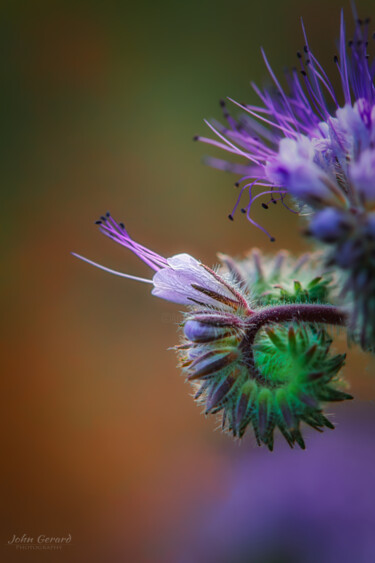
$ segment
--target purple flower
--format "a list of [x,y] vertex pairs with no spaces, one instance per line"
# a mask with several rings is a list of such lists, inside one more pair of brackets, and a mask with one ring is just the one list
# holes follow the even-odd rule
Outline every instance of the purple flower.
[[153,285],[152,294],[168,301],[184,305],[190,305],[197,304],[224,310],[231,310],[240,307],[250,311],[247,303],[242,294],[226,281],[223,276],[219,276],[216,272],[186,253],[176,255],[169,258],[165,258],[136,242],[131,238],[123,223],[117,223],[108,213],[95,223],[100,226],[100,231],[111,239],[132,251],[136,255],[155,272],[152,279],[146,279],[115,271],[100,265],[77,254],[73,253],[73,255],[107,272],[130,279]]
[[287,75],[288,93],[284,89],[274,73],[263,51],[263,57],[275,88],[262,91],[253,85],[262,105],[252,106],[231,101],[246,112],[237,119],[231,116],[222,101],[227,126],[216,123],[207,125],[219,136],[220,141],[198,137],[202,141],[216,146],[245,159],[247,164],[239,165],[212,158],[207,161],[213,166],[243,174],[237,185],[242,187],[230,216],[231,220],[245,194],[249,197],[242,210],[251,223],[259,227],[273,240],[270,234],[252,219],[250,213],[252,205],[257,199],[268,196],[268,200],[261,205],[267,209],[269,201],[280,201],[286,208],[285,198],[288,194],[310,223],[305,233],[320,243],[326,243],[326,263],[343,270],[341,295],[351,309],[350,335],[366,349],[375,349],[375,89],[375,59],[368,54],[369,42],[369,19],[359,20],[355,14],[356,23],[353,38],[347,42],[343,14],[341,14],[339,53],[333,58],[341,81],[341,94],[336,94],[329,77],[310,49],[303,25],[305,44],[302,52],[297,53],[301,70],[294,69]]
[[[284,89],[274,73],[263,51],[263,57],[275,87],[263,91],[252,85],[262,104],[256,107],[229,100],[246,112],[237,119],[230,115],[224,102],[221,102],[227,122],[225,126],[215,122],[207,124],[217,135],[219,140],[197,137],[197,139],[244,158],[248,162],[243,165],[233,164],[216,159],[209,159],[210,165],[244,174],[238,184],[243,183],[238,200],[230,216],[232,217],[245,193],[249,200],[243,209],[252,223],[249,210],[256,199],[268,195],[271,200],[284,202],[285,196],[289,194],[301,205],[307,204],[314,211],[328,206],[362,213],[373,210],[375,199],[375,94],[374,80],[375,61],[370,59],[368,53],[369,20],[357,20],[353,39],[347,42],[344,21],[342,14],[339,48],[339,55],[333,58],[340,77],[342,94],[337,96],[327,74],[310,49],[304,27],[303,31],[305,42],[303,53],[297,53],[301,70],[294,69],[287,77],[288,92]],[[263,189],[256,192],[258,186]]]

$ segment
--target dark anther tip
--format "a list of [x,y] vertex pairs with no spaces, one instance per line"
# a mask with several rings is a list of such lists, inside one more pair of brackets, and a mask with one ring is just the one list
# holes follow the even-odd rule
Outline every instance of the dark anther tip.
[[302,76],[306,77],[307,75],[306,71],[302,70],[300,71],[302,75]]
[[226,103],[225,104],[225,100],[221,99],[220,98],[219,103],[221,107],[225,107]]
[[230,214],[229,213],[228,218],[229,220],[234,221],[234,219],[232,215]]
[[307,53],[308,53],[308,48],[306,44],[304,47],[304,52]]
[[348,47],[351,48],[353,44],[353,40],[349,40],[348,43]]
[[357,24],[359,25],[363,25],[363,20],[361,19],[357,19]]
[[273,199],[272,198],[272,203],[276,205],[277,204],[277,200]]
[[300,51],[297,51],[297,56],[300,60],[302,57],[302,55]]
[[262,203],[262,207],[265,209],[268,209],[268,205],[264,203]]
[[106,213],[106,217],[108,218],[112,215],[109,214],[111,213],[107,211]]
[[246,211],[246,208],[241,208],[241,212],[244,213],[246,213],[247,209]]
[[275,242],[276,239],[273,237],[271,237],[270,240],[271,242]]
[[193,141],[198,141],[199,140],[199,136],[197,135],[196,134],[193,138]]
[[239,187],[240,184],[237,180],[234,184],[235,187]]
[[125,229],[125,227],[124,223],[120,222],[122,223],[119,223],[120,227],[123,229]]
[[96,221],[95,222],[96,225],[101,225],[102,223],[102,221],[100,220],[98,220]]
[[101,221],[106,222],[107,220],[108,219],[104,216],[101,216],[100,220],[101,218]]
[[338,62],[338,56],[336,55],[334,55],[333,59],[335,64],[339,63]]

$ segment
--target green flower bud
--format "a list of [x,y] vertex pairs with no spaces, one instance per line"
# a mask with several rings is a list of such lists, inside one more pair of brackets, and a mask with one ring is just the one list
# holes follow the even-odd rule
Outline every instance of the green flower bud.
[[306,253],[296,260],[286,251],[281,251],[274,257],[263,256],[259,250],[254,249],[248,253],[246,260],[234,260],[224,255],[218,254],[225,267],[231,274],[234,281],[240,281],[249,292],[253,302],[258,306],[287,303],[322,303],[331,302],[335,295],[335,287],[332,274],[322,267],[322,253]]

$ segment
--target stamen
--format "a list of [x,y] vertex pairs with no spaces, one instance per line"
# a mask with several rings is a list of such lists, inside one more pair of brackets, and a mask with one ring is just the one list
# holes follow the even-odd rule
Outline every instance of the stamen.
[[351,104],[351,99],[349,82],[348,75],[347,61],[345,45],[346,45],[345,32],[345,27],[343,10],[341,10],[340,31],[340,53],[341,65],[340,72],[342,80],[342,84],[344,92],[345,101],[347,104]]
[[140,244],[132,240],[123,223],[117,224],[108,211],[106,215],[101,217],[100,226],[100,231],[111,239],[132,251],[134,253],[144,262],[155,271],[167,266],[167,262],[165,258]]
[[221,99],[219,103],[220,103],[220,107],[222,108],[224,117],[228,122],[231,128],[235,130],[237,128],[237,124],[236,122],[230,114],[227,109],[226,105],[225,100]]
[[[254,201],[260,197],[264,195],[271,194],[273,194],[273,191],[268,191],[258,194],[252,198],[248,206],[247,211],[247,218],[253,225],[257,227],[263,232],[267,235],[271,242],[273,242],[276,240],[266,229],[256,222],[250,217],[250,213],[251,207]],[[285,190],[284,194],[288,193]],[[279,192],[280,194],[283,192]]]
[[[259,164],[259,162],[251,157],[250,155],[242,153],[241,152],[238,148],[233,145],[231,145],[235,148],[231,148],[224,144],[217,141],[203,136],[199,137],[199,141],[216,147],[231,153],[235,154],[239,154],[246,157],[247,159],[251,160],[257,164]],[[219,135],[219,134],[215,129],[215,133]],[[228,143],[229,145],[229,140]]]
[[261,51],[264,61],[269,72],[277,88],[280,93],[289,112],[293,123],[298,131],[299,130],[298,125],[298,123],[296,119],[287,97],[275,75],[271,67],[264,51],[262,47]]
[[233,221],[233,216],[239,204],[243,194],[246,188],[250,188],[250,191],[253,185],[256,184],[256,181],[251,182],[253,183],[245,184],[241,189],[239,195],[233,209],[231,213],[228,217]]
[[292,135],[297,138],[297,133],[291,129],[288,129],[259,115],[248,108],[248,107],[237,102],[231,98],[228,98],[230,101],[242,109],[243,109],[261,121],[265,122],[266,123],[271,126],[281,130],[282,131],[288,136]]
[[[324,115],[328,115],[326,103],[320,87],[319,82],[314,72],[312,74],[313,78],[314,88],[312,83],[311,86],[311,90],[314,96]],[[306,54],[310,52],[310,49],[308,43],[307,36],[303,20],[301,17],[301,24],[305,42],[304,50]],[[314,63],[312,59],[311,65],[310,63],[309,68],[314,69]]]
[[215,133],[238,154],[256,163],[257,164],[259,164],[259,161],[254,158],[248,153],[243,152],[229,141],[224,136],[220,134],[220,132],[207,121],[209,120],[204,120],[204,121],[209,128]]

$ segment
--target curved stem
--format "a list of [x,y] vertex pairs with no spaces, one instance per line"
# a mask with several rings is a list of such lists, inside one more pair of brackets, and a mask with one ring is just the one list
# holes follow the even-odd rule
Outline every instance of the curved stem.
[[293,320],[299,320],[305,322],[314,322],[335,325],[342,325],[346,324],[347,316],[345,312],[331,305],[309,304],[291,304],[287,305],[271,306],[263,309],[249,317],[246,321],[246,327],[248,331],[256,333],[263,325],[273,323],[289,322]]
[[272,306],[263,309],[255,313],[248,318],[245,323],[246,329],[246,335],[241,346],[247,351],[247,356],[248,364],[255,378],[259,379],[264,383],[262,376],[257,370],[254,362],[253,347],[256,336],[258,332],[263,326],[274,323],[280,323],[294,321],[300,321],[310,323],[317,323],[344,326],[347,321],[347,314],[343,311],[331,305],[307,304],[288,304],[290,305]]

